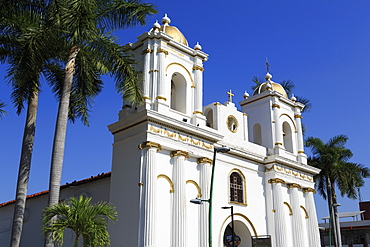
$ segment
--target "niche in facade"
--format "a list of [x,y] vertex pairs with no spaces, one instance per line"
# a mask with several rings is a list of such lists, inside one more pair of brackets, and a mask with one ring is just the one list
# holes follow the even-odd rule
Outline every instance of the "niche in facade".
[[186,81],[183,75],[177,72],[172,75],[171,84],[171,94],[170,105],[171,109],[184,113],[186,113]]

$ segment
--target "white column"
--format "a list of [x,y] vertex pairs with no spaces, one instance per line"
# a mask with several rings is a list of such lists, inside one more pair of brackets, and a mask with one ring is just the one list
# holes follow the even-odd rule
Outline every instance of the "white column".
[[303,138],[302,127],[301,122],[302,116],[299,114],[294,114],[295,122],[297,130],[297,141],[298,153],[304,153]]
[[[208,200],[210,196],[210,188],[211,168],[212,160],[208,158],[202,157],[204,158],[199,158],[197,161],[200,167],[200,179],[199,177],[201,192],[202,190],[202,199],[204,200]],[[200,221],[199,225],[200,233],[200,241],[199,246],[203,247],[207,247],[209,242],[208,243],[209,238],[208,237],[209,221],[208,216],[209,218],[209,207],[208,203],[204,203],[200,205]]]
[[318,225],[316,210],[314,202],[314,198],[313,194],[317,192],[314,189],[310,188],[303,188],[302,192],[303,191],[305,195],[305,204],[308,215],[307,228],[308,232],[309,246],[312,247],[320,247],[320,235]]
[[195,88],[194,97],[194,110],[193,114],[202,114],[202,88],[203,84],[202,79],[202,73],[204,70],[204,68],[202,66],[196,65],[193,67],[194,73]]
[[245,113],[243,113],[243,123],[244,139],[246,141],[248,141],[249,136],[248,135],[248,115]]
[[303,231],[304,227],[303,228],[303,223],[302,210],[300,207],[298,189],[302,189],[300,185],[293,183],[291,183],[286,186],[289,188],[290,199],[290,203],[292,208],[292,232],[293,242],[295,247],[309,247],[305,241],[307,239]]
[[141,144],[140,143],[139,148],[143,150],[142,169],[142,181],[141,185],[143,186],[143,198],[141,207],[143,211],[141,212],[142,224],[140,231],[142,238],[142,246],[147,247],[154,247],[156,242],[156,234],[155,236],[156,228],[156,172],[155,155],[157,151],[161,150],[161,145],[157,143],[151,142],[145,142]]
[[[149,70],[151,78],[152,84],[152,93],[153,97],[157,97],[155,96],[158,95],[159,88],[158,75],[157,77],[158,65],[158,59],[157,52],[158,44],[154,43],[153,46],[153,51],[151,57],[151,68],[153,68]],[[152,100],[154,100],[153,98]]]
[[279,113],[280,105],[273,101],[274,103],[272,104],[273,114],[273,119],[275,126],[275,143],[272,144],[276,147],[282,148],[283,146],[283,137],[282,126],[280,122]]
[[165,50],[161,48],[160,47],[157,51],[158,57],[158,70],[154,70],[155,74],[157,78],[158,84],[158,93],[156,99],[159,100],[167,101],[166,94],[165,66],[165,56],[168,55],[168,51]]
[[176,247],[186,247],[186,195],[185,184],[186,186],[185,177],[185,173],[184,164],[185,159],[189,158],[189,154],[184,151],[179,150],[171,152],[171,157],[173,157],[173,172],[172,176],[174,184],[173,208],[172,213],[171,242],[171,246]]
[[145,100],[150,100],[150,77],[149,73],[150,63],[150,55],[152,52],[152,51],[148,46],[148,48],[142,51],[142,54],[144,55],[144,59],[143,78],[143,95]]
[[288,237],[288,233],[286,229],[287,224],[285,215],[284,211],[286,211],[282,196],[282,184],[285,184],[285,181],[281,179],[277,178],[269,179],[269,183],[273,183],[272,195],[273,193],[273,205],[274,217],[275,239],[275,247],[285,247],[292,246],[289,244]]

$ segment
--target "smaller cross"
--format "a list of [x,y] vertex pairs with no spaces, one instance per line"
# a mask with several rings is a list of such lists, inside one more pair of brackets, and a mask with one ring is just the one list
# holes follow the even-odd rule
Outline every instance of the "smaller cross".
[[269,72],[269,68],[270,64],[268,63],[268,59],[266,56],[266,69],[268,74]]
[[234,94],[232,94],[232,91],[231,88],[229,92],[225,92],[228,94],[228,101],[231,102],[232,102],[232,96],[234,96]]

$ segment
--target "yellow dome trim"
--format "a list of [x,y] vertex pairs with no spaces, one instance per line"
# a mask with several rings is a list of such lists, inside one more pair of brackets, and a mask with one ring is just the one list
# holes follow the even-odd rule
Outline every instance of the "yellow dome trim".
[[160,31],[162,31],[170,36],[176,41],[184,45],[188,46],[188,43],[185,37],[178,28],[177,28],[173,26],[166,25],[162,25],[160,29]]
[[269,82],[265,82],[263,83],[254,91],[253,95],[256,95],[264,92],[268,90],[268,86],[271,82],[272,87],[272,91],[276,91],[280,93],[286,98],[288,98],[288,96],[284,88],[278,83],[272,82],[273,81]]

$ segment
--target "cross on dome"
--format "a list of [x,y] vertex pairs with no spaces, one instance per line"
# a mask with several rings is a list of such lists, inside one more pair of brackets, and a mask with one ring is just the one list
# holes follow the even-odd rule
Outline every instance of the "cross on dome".
[[270,71],[269,70],[270,64],[268,63],[268,59],[266,56],[266,72],[269,73]]

